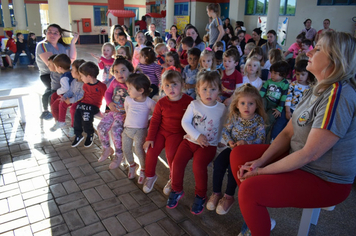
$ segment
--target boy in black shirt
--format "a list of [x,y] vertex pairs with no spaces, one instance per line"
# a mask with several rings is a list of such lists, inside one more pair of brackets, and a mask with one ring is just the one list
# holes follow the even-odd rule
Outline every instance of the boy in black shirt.
[[26,53],[30,63],[28,66],[30,67],[34,67],[32,58],[27,46],[27,40],[25,40],[23,35],[22,33],[18,33],[16,34],[17,40],[16,44],[17,48],[17,52],[15,54],[14,63],[13,61],[13,66],[15,66],[21,53]]

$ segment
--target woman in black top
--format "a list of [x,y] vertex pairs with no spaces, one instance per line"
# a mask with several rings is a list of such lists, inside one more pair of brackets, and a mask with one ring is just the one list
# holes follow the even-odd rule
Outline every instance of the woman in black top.
[[257,46],[261,46],[267,42],[268,41],[262,38],[261,37],[262,32],[260,28],[255,28],[252,33],[252,38],[248,40],[248,42],[246,43],[252,42]]

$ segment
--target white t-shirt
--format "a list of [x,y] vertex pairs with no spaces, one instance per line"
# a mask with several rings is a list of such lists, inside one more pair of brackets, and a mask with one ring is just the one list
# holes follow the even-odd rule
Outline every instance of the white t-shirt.
[[135,100],[128,96],[126,96],[125,99],[124,105],[126,113],[126,117],[124,125],[124,127],[131,128],[147,128],[148,124],[148,118],[151,110],[152,111],[153,111],[156,103],[150,98],[148,96],[144,102],[136,102]]
[[263,83],[262,79],[258,77],[255,81],[251,82],[247,76],[244,76],[243,79],[243,84],[245,84],[249,83],[253,86],[257,88],[259,91],[261,87],[262,87]]

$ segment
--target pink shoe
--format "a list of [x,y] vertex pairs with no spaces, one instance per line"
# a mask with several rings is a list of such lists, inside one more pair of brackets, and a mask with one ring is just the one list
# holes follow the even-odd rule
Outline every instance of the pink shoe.
[[102,154],[98,160],[98,162],[102,162],[104,161],[110,156],[114,154],[114,150],[110,147],[109,148],[105,148],[104,147],[103,152]]
[[218,203],[222,196],[222,194],[220,193],[212,193],[212,194],[209,199],[206,205],[206,208],[209,210],[215,210]]
[[216,208],[216,213],[220,215],[225,215],[230,210],[232,206],[235,201],[234,197],[226,194],[224,194],[224,196],[219,202],[217,207]]
[[109,166],[109,169],[114,169],[119,167],[121,163],[122,157],[123,159],[123,155],[122,153],[120,154],[116,153],[114,159],[113,158]]

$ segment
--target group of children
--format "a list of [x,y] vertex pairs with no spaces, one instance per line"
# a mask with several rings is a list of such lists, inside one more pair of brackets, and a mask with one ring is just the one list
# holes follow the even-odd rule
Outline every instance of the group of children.
[[[162,191],[168,196],[167,208],[175,208],[184,194],[183,188],[184,170],[189,160],[193,158],[193,170],[196,182],[194,202],[191,209],[192,214],[201,214],[207,199],[207,166],[214,158],[218,147],[226,147],[214,160],[213,193],[207,203],[207,208],[221,214],[226,214],[234,203],[234,193],[237,186],[229,167],[229,156],[231,149],[239,145],[266,143],[269,128],[276,126],[279,118],[290,119],[295,108],[302,96],[304,90],[309,88],[313,76],[306,69],[307,61],[299,60],[295,67],[296,79],[290,86],[286,78],[289,72],[289,65],[283,60],[282,53],[271,49],[269,56],[270,66],[269,80],[261,81],[261,67],[264,63],[258,47],[249,48],[246,44],[246,58],[241,58],[237,49],[232,47],[222,53],[222,66],[218,70],[215,55],[219,54],[219,50],[207,48],[201,52],[190,39],[182,40],[183,50],[180,56],[176,51],[172,42],[168,51],[164,43],[158,41],[154,48],[144,45],[144,34],[138,31],[136,38],[138,44],[132,51],[132,56],[125,50],[116,49],[110,44],[103,44],[101,57],[94,55],[98,62],[98,66],[93,62],[81,60],[74,61],[70,72],[70,59],[63,53],[48,60],[53,75],[60,73],[60,86],[52,96],[51,105],[56,121],[53,131],[64,126],[64,119],[67,107],[71,105],[72,128],[70,133],[75,136],[72,147],[78,146],[84,139],[82,135],[83,129],[87,135],[84,146],[91,147],[94,137],[93,118],[98,112],[104,97],[108,108],[96,129],[104,151],[98,161],[104,161],[112,156],[109,168],[113,169],[119,167],[124,157],[128,164],[128,179],[134,179],[139,168],[138,183],[143,184],[143,192],[148,193],[152,190],[157,178],[155,171],[159,154],[164,148],[170,172],[169,180]],[[228,169],[228,183],[224,196],[221,191],[223,179]],[[134,148],[140,164],[135,163],[133,155],[133,142],[136,142]],[[102,82],[98,81],[99,68],[104,69]],[[110,133],[115,150],[110,147]],[[148,117],[152,113],[148,128]],[[117,54],[114,60],[115,49]]]

